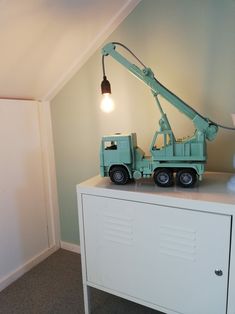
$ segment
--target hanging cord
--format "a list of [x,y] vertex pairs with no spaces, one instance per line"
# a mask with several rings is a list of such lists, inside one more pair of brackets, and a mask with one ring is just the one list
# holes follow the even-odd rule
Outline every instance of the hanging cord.
[[[155,78],[156,81],[169,92],[180,100],[184,105],[192,110],[199,116],[204,119],[205,119],[201,114],[192,107],[186,103],[176,95],[168,89]],[[130,53],[144,68],[147,68],[143,62],[126,46],[123,44],[119,42],[112,42],[112,44],[117,45],[122,47]],[[217,125],[219,127],[224,129],[229,130],[235,131],[235,127],[231,127],[222,125],[209,119],[209,121],[213,124]],[[105,57],[103,54],[102,58],[102,62],[103,76],[105,76],[105,72],[104,57]]]
[[103,77],[107,76],[105,74],[105,70],[104,57],[106,56],[102,55],[102,65]]

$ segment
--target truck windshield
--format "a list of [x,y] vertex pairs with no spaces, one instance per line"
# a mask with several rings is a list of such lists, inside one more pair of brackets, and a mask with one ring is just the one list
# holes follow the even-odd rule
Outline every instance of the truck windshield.
[[115,141],[105,141],[104,144],[104,149],[107,150],[117,150],[117,142]]

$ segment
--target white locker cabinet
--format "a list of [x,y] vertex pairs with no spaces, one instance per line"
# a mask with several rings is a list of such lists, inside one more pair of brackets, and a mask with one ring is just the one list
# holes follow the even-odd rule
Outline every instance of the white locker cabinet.
[[84,291],[85,307],[85,313],[89,314],[89,287],[94,287],[169,314],[179,313],[186,314],[235,314],[235,307],[234,300],[235,296],[234,281],[234,245],[232,227],[233,215],[235,211],[235,194],[227,189],[227,183],[232,175],[227,174],[207,173],[205,178],[199,187],[188,190],[177,188],[162,189],[156,186],[150,181],[145,180],[125,186],[115,186],[106,178],[95,177],[77,186]]

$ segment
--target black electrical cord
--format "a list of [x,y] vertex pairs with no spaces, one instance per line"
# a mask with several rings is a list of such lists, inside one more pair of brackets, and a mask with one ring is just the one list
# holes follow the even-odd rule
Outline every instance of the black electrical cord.
[[212,121],[211,120],[212,123],[217,125],[219,127],[224,129],[229,130],[235,131],[235,127],[231,127],[222,125],[214,122]]
[[[124,44],[117,42],[112,42],[112,44],[121,46],[122,47],[130,53],[145,69],[146,67],[142,61],[126,46]],[[104,59],[105,55],[102,55],[102,66],[103,76],[105,76],[105,68]]]
[[104,57],[106,56],[102,55],[102,65],[103,77],[107,76],[105,74],[105,70]]
[[123,44],[119,42],[112,42],[112,44],[121,46],[122,47],[128,51],[145,69],[146,67],[142,61],[131,51],[128,47]]
[[[175,97],[181,101],[184,105],[192,110],[199,116],[204,119],[205,119],[201,114],[192,107],[186,103],[171,91],[162,84],[155,78],[155,79],[157,82],[159,84],[170,93]],[[119,42],[112,42],[112,44],[121,46],[122,47],[130,53],[144,68],[147,68],[143,62],[126,46],[123,44]],[[209,119],[209,121],[213,124],[217,125],[219,127],[224,129],[231,130],[235,131],[235,127],[231,127],[222,125]],[[102,62],[103,76],[105,76],[105,71],[104,58],[104,54],[102,57]]]
[[[205,117],[204,117],[197,111],[192,107],[186,103],[179,97],[176,95],[166,87],[162,84],[155,78],[154,78],[160,86],[161,86],[175,97],[180,101],[188,108],[192,110],[199,116],[203,119],[205,119]],[[216,125],[221,128],[229,130],[231,130],[235,131],[235,127],[230,127],[219,124],[218,123],[213,121],[209,119],[208,119],[210,123]]]

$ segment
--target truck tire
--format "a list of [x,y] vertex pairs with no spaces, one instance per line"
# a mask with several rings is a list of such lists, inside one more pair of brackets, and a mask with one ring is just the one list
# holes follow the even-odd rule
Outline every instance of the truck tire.
[[172,186],[174,182],[173,177],[173,173],[171,169],[165,168],[159,168],[154,171],[153,179],[154,179],[155,184],[161,187],[168,187]]
[[110,177],[111,181],[118,185],[124,185],[128,182],[130,178],[127,169],[121,166],[114,166],[110,171]]
[[176,184],[181,187],[188,188],[192,188],[195,184],[197,181],[197,174],[195,170],[193,169],[189,169],[185,168],[187,169],[182,169],[177,172],[176,177]]

